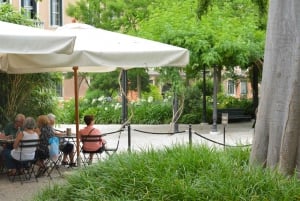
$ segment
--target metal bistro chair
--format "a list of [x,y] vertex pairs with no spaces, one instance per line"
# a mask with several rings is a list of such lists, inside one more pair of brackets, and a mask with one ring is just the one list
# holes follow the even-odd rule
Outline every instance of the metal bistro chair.
[[22,152],[25,152],[27,148],[28,149],[36,149],[40,143],[40,139],[34,139],[32,140],[21,140],[19,144],[20,152],[20,160],[15,160],[17,164],[17,174],[14,175],[9,178],[13,183],[14,181],[16,176],[18,176],[21,182],[22,185],[24,181],[28,181],[30,180],[32,176],[34,176],[36,180],[37,183],[39,181],[35,175],[35,172],[34,165],[36,161],[36,159],[34,158],[30,160],[22,160]]
[[[97,160],[101,160],[100,159],[101,154],[104,152],[104,149],[100,149],[95,151],[88,151],[83,149],[84,144],[87,143],[92,143],[101,142],[102,140],[102,135],[88,135],[86,136],[81,136],[82,145],[81,150],[81,151],[83,155],[83,161],[82,161],[84,165],[85,166],[89,164],[89,156],[90,154],[94,154],[94,157],[96,154]],[[87,154],[88,156],[86,156]]]
[[[85,167],[86,166],[89,164],[89,155],[87,159],[86,154],[88,154],[88,155],[92,153],[92,154],[96,155],[98,161],[99,160],[100,160],[102,152],[108,155],[109,156],[113,155],[118,149],[119,145],[120,138],[121,132],[124,130],[119,130],[117,131],[108,133],[97,135],[91,135],[81,136],[81,143],[82,141],[81,151],[83,155],[83,159],[82,161]],[[110,134],[116,133],[119,132],[119,135],[117,145],[115,148],[110,148],[105,145],[103,149],[101,149],[94,151],[87,151],[83,149],[83,147],[84,143],[91,142],[97,142],[102,141],[102,137],[107,135]]]
[[52,178],[51,174],[52,174],[55,169],[57,173],[58,173],[61,178],[62,176],[62,174],[60,170],[60,164],[62,160],[63,154],[61,150],[60,151],[59,146],[63,141],[63,139],[59,137],[52,137],[55,138],[58,140],[58,144],[57,151],[58,151],[57,155],[53,156],[50,155],[45,161],[46,170],[48,171],[44,172],[48,174],[47,175],[51,180]]

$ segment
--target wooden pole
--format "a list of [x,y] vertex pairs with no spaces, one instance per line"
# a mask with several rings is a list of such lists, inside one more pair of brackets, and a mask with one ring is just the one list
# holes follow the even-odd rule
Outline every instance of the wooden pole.
[[75,104],[75,114],[76,132],[76,146],[77,160],[77,164],[79,167],[81,162],[80,157],[80,151],[79,128],[79,106],[78,86],[78,66],[74,66],[73,68],[74,74],[74,86]]

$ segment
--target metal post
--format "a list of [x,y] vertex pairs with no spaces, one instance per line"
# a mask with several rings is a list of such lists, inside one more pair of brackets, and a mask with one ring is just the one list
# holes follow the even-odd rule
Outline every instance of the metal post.
[[222,113],[222,123],[224,127],[223,134],[223,141],[224,151],[226,147],[225,136],[226,126],[228,125],[228,121],[229,117],[228,119],[229,114],[227,113]]
[[203,69],[203,76],[202,91],[203,95],[202,106],[202,123],[206,123],[206,112],[207,114],[206,109],[206,67],[204,64]]
[[189,142],[190,148],[192,145],[192,127],[193,126],[189,125]]
[[173,104],[173,114],[175,115],[174,118],[176,121],[175,123],[174,121],[174,125],[173,132],[178,132],[179,130],[177,122],[178,116],[178,98],[176,93],[174,91]]
[[213,134],[218,134],[217,127],[217,91],[218,87],[217,78],[217,70],[215,65],[214,67],[213,78],[214,82],[213,99],[213,122],[211,130],[212,135]]
[[122,78],[121,76],[122,82],[121,81],[122,87],[122,93],[121,91],[122,99],[122,124],[124,124],[127,120],[128,115],[127,104],[127,72],[126,70],[122,70]]
[[129,123],[128,125],[128,129],[127,127],[128,131],[128,152],[131,152],[131,127]]
[[224,149],[224,151],[226,147],[225,140],[225,135],[226,125],[224,125],[223,138]]

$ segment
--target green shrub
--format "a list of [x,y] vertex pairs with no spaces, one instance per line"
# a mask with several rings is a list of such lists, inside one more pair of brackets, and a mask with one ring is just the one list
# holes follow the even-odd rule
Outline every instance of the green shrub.
[[[165,124],[171,122],[172,114],[172,105],[169,100],[159,101],[154,101],[153,103],[152,97],[148,97],[147,101],[143,99],[137,102],[134,102],[128,105],[128,116],[130,123],[139,124]],[[91,114],[95,115],[95,123],[100,124],[120,124],[121,122],[122,106],[120,102],[116,100],[102,96],[97,99],[90,100],[86,99],[80,99],[79,104],[79,111],[80,123],[84,123],[83,120],[83,116],[87,114]],[[74,99],[64,103],[63,109],[57,114],[59,115],[58,122],[61,123],[75,123],[75,109]]]
[[218,98],[217,96],[218,102],[218,106],[216,106],[220,109],[225,108],[241,108],[246,109],[252,106],[252,98],[251,100],[244,98],[237,98],[230,96],[222,94],[218,94]]
[[[182,115],[179,120],[180,123],[189,124],[196,124],[202,122],[203,92],[202,94],[203,90],[202,91],[203,85],[202,80],[199,80],[190,86],[186,88],[185,94],[184,109]],[[209,122],[208,120],[212,118],[209,111],[212,106],[212,102],[209,101],[209,97],[213,96],[212,95],[213,88],[213,84],[211,80],[207,80],[206,87],[206,95],[207,109],[206,118],[207,122]]]
[[131,123],[136,124],[163,124],[170,123],[172,118],[172,105],[171,103],[167,101],[167,102],[156,101],[154,102],[142,100],[132,105],[132,110],[130,110],[130,115],[133,114],[132,116]]
[[[172,116],[172,98],[161,100],[156,100],[160,97],[154,98],[149,95],[146,100],[144,99],[134,102],[128,104],[128,118],[130,123],[137,124],[166,124],[171,122]],[[122,106],[119,99],[101,96],[97,98],[92,99],[82,98],[79,101],[79,112],[80,122],[83,123],[83,116],[86,114],[95,114],[95,122],[99,124],[120,124],[122,120]],[[188,90],[185,100],[184,110],[178,122],[184,124],[196,124],[202,122],[202,104],[201,96],[195,92],[200,89],[195,84],[195,88]],[[251,101],[246,99],[238,99],[230,96],[220,95],[218,97],[218,109],[225,108],[242,108],[246,110],[249,115],[253,111]],[[62,109],[58,113],[58,118],[57,122],[62,123],[75,123],[75,106],[73,98],[72,100],[65,102]],[[212,123],[212,114],[213,110],[212,108],[213,102],[211,96],[207,96],[206,122]]]
[[226,200],[300,200],[300,181],[295,177],[286,178],[275,171],[258,167],[252,167],[248,166],[249,160],[250,149],[233,148],[229,148],[224,151],[201,145],[192,147],[181,145],[177,145],[173,147],[156,150],[150,149],[139,152],[125,153],[119,154],[97,164],[78,171],[68,177],[65,185],[50,187],[34,198],[35,201],[44,200],[82,200],[97,201],[101,200],[105,201],[116,200],[120,201],[131,200],[155,201],[162,200],[166,201],[183,200],[209,200],[213,201]]
[[152,97],[154,101],[162,101],[163,99],[163,98],[158,87],[154,85],[150,85],[150,92],[146,92],[142,93],[142,98],[145,99],[149,99],[147,98]]

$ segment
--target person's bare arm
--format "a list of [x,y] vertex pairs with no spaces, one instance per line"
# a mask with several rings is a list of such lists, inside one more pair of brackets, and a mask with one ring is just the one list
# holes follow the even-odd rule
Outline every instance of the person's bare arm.
[[54,134],[57,136],[62,136],[66,134],[65,132],[57,131],[59,130],[54,130]]
[[24,135],[23,132],[19,132],[17,135],[17,136],[14,142],[13,147],[15,149],[18,147],[19,143],[23,138]]

